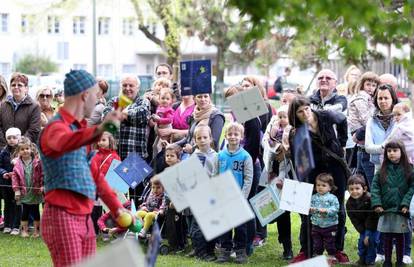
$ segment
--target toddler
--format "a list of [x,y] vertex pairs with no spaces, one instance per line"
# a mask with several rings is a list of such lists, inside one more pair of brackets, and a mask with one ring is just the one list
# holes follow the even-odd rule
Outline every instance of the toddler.
[[27,137],[21,137],[21,138],[17,145],[15,153],[17,157],[14,161],[14,165],[12,177],[12,187],[15,194],[15,199],[17,203],[22,203],[21,228],[22,228],[21,235],[23,237],[29,237],[28,226],[29,215],[33,215],[34,225],[34,230],[33,237],[37,238],[40,234],[40,216],[39,205],[43,200],[43,179],[42,166],[40,160],[39,160],[36,146]]
[[[119,235],[127,231],[127,228],[123,228],[121,227],[117,224],[115,219],[111,213],[112,212],[106,212],[108,213],[104,213],[97,221],[97,224],[100,230],[103,234],[103,241],[106,242],[110,240],[110,236]],[[124,208],[130,210],[131,208],[131,201],[127,200],[123,205]]]
[[15,197],[14,192],[11,186],[12,182],[13,165],[11,162],[11,158],[21,137],[21,133],[20,129],[16,128],[9,128],[5,134],[7,145],[3,149],[0,154],[0,180],[2,185],[5,185],[1,189],[4,201],[4,226],[3,233],[7,234],[18,235],[20,234],[21,205],[16,205]]
[[311,205],[310,212],[311,216],[312,230],[311,234],[313,243],[313,250],[316,255],[322,255],[325,248],[331,261],[335,261],[336,248],[335,245],[335,238],[337,230],[339,206],[339,202],[336,196],[331,193],[336,190],[333,177],[327,173],[321,173],[316,177],[315,182],[316,194],[313,195],[311,199]]
[[151,178],[151,191],[139,208],[136,215],[139,219],[140,217],[143,221],[143,227],[138,235],[141,238],[145,238],[146,234],[153,223],[155,221],[158,214],[163,215],[165,210],[165,203],[164,190],[162,185],[158,177],[155,176]]
[[359,260],[355,263],[359,266],[375,266],[375,262],[377,249],[376,249],[379,242],[379,233],[377,230],[378,216],[371,208],[371,196],[369,192],[367,192],[367,187],[364,176],[360,174],[354,174],[348,180],[348,191],[350,196],[346,204],[346,209],[349,217],[353,225],[359,234],[358,249]]

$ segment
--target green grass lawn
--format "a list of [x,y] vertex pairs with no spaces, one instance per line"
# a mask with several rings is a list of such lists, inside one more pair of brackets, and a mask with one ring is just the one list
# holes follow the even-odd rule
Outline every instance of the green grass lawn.
[[[26,266],[24,267],[34,266],[38,267],[45,266],[51,266],[51,260],[47,249],[41,239],[34,239],[30,238],[26,239],[11,236],[0,233],[0,266],[5,267]],[[281,261],[282,247],[277,241],[277,233],[276,224],[268,226],[268,238],[266,243],[263,247],[256,249],[253,255],[249,258],[249,262],[246,266],[284,266],[288,263],[282,260]],[[185,257],[184,255],[158,256],[157,266],[218,266],[215,264],[202,262],[195,259]],[[346,235],[346,251],[353,262],[357,259],[357,243],[358,235],[348,220],[347,223],[348,232]],[[292,237],[294,249],[295,255],[299,248],[298,236],[299,224],[300,220],[298,214],[292,215]],[[98,250],[107,245],[100,242],[98,244]],[[221,266],[227,266],[231,265],[236,266],[235,263]]]

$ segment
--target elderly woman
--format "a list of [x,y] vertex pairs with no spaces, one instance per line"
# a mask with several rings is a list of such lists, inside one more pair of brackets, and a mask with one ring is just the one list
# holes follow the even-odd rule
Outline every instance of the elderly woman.
[[[315,166],[308,175],[308,182],[313,184],[317,175],[323,172],[330,173],[334,178],[335,185],[338,189],[334,193],[338,198],[340,206],[340,211],[338,215],[338,226],[335,234],[336,238],[335,244],[337,251],[335,255],[339,263],[344,263],[349,262],[347,255],[343,252],[344,244],[345,226],[344,197],[347,176],[349,172],[343,159],[344,155],[344,149],[347,139],[347,123],[346,118],[342,113],[324,110],[312,110],[311,105],[308,99],[299,96],[291,102],[288,113],[289,121],[292,127],[290,138],[290,152],[295,151],[295,145],[293,142],[294,135],[297,129],[304,124],[308,124]],[[300,252],[293,260],[293,262],[300,262],[312,256],[312,247],[308,247],[308,237],[310,234],[308,231],[308,216],[301,215],[302,222],[300,233],[300,240],[301,248]],[[293,165],[297,168],[296,164],[292,155]]]
[[48,86],[43,86],[38,89],[38,90],[36,94],[36,98],[41,110],[41,128],[45,127],[46,125],[49,121],[54,115],[55,114],[55,110],[52,106],[53,92],[52,88]]
[[99,89],[97,98],[97,102],[93,111],[90,117],[90,118],[87,119],[88,125],[97,125],[101,123],[102,121],[102,114],[105,107],[106,101],[105,97],[107,92],[109,88],[109,86],[108,82],[102,79],[98,79],[98,85]]
[[4,147],[6,144],[5,133],[9,128],[13,127],[20,128],[22,135],[28,137],[33,142],[37,142],[41,127],[40,108],[38,104],[32,100],[28,94],[28,79],[26,75],[19,73],[14,73],[11,78],[10,85],[11,95],[7,97],[6,101],[0,104],[0,147]]
[[365,140],[365,129],[368,119],[373,115],[375,108],[372,98],[379,84],[379,79],[378,75],[372,72],[366,72],[361,77],[356,86],[356,94],[349,99],[348,106],[348,125],[354,141],[358,144],[357,161],[357,171],[365,176],[370,186],[374,175],[374,166],[370,161],[370,155],[365,150],[364,142]]
[[195,107],[193,113],[189,118],[189,126],[188,133],[186,137],[177,142],[178,145],[183,146],[185,153],[192,153],[193,151],[194,142],[193,137],[194,131],[197,125],[208,125],[211,129],[213,141],[214,150],[218,151],[219,147],[219,141],[224,124],[225,120],[224,115],[211,103],[211,99],[210,94],[196,94],[195,97]]

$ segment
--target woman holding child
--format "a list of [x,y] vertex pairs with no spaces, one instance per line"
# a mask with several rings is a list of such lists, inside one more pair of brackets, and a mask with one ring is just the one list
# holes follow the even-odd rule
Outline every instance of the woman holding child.
[[[323,172],[331,174],[334,179],[334,185],[338,188],[334,193],[338,199],[340,207],[338,217],[338,225],[336,234],[335,246],[337,250],[335,256],[339,263],[346,263],[350,261],[347,256],[343,251],[344,245],[345,223],[345,215],[343,205],[347,174],[346,164],[343,159],[344,155],[344,149],[347,139],[347,124],[346,117],[341,113],[329,111],[317,111],[311,110],[310,103],[308,99],[299,96],[290,103],[288,114],[289,122],[293,128],[290,135],[290,144],[291,152],[294,151],[294,147],[293,138],[297,129],[304,124],[307,123],[309,127],[309,133],[314,157],[315,167],[309,174],[307,182],[314,184],[316,176]],[[294,258],[292,262],[300,262],[312,256],[312,247],[308,247],[308,236],[310,235],[308,227],[309,216],[301,216],[302,223],[300,233],[300,239],[301,249],[299,254]],[[292,157],[293,163],[296,168],[293,156]],[[336,132],[334,126],[334,125],[336,125]]]

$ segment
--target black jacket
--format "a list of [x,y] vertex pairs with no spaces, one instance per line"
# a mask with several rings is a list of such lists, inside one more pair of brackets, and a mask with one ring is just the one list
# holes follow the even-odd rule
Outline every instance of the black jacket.
[[[312,105],[312,108],[316,110],[334,110],[339,111],[340,108],[343,113],[347,108],[347,99],[345,96],[339,95],[337,93],[335,88],[331,95],[327,97],[323,102],[320,95],[320,91],[318,90],[309,98]],[[339,105],[342,107],[334,108],[333,107],[333,106],[337,106]]]
[[371,207],[371,197],[369,193],[365,193],[362,197],[358,199],[354,199],[350,196],[346,204],[346,209],[349,217],[356,230],[360,233],[362,233],[366,230],[376,231],[378,222],[378,216]]

